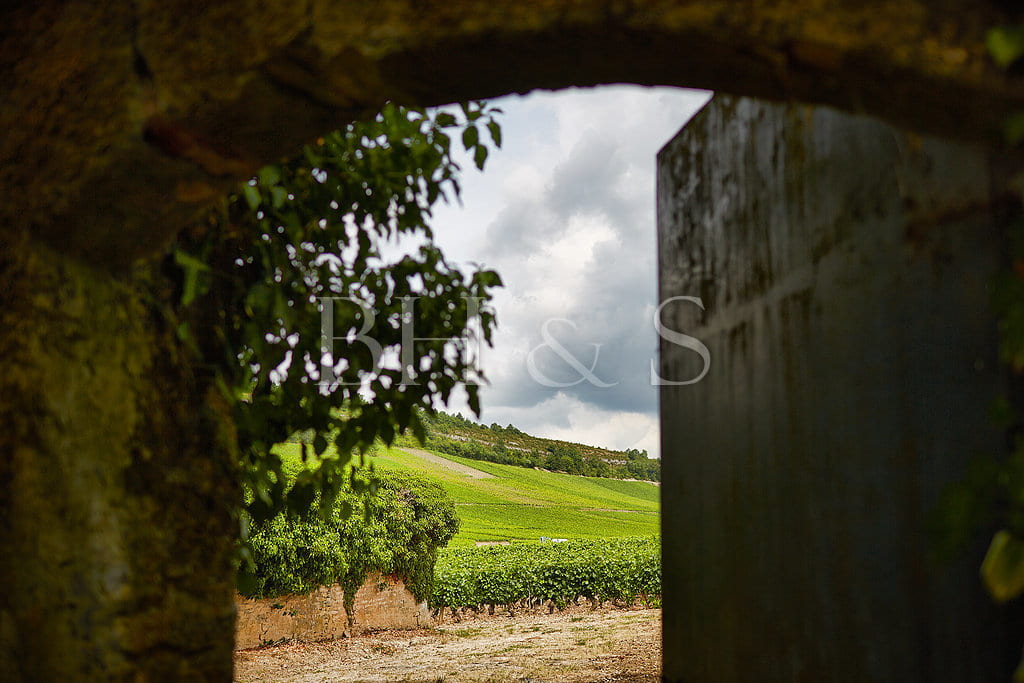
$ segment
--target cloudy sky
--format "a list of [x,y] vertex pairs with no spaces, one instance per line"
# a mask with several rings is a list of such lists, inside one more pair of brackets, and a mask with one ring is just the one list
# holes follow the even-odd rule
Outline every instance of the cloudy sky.
[[[706,101],[708,93],[667,88],[607,87],[508,97],[495,102],[502,108],[503,148],[489,158],[484,174],[464,163],[463,205],[440,207],[433,222],[438,243],[452,260],[462,263],[476,262],[499,271],[506,285],[496,298],[499,327],[495,347],[486,351],[483,366],[491,385],[480,388],[484,423],[510,423],[533,434],[619,449],[640,448],[658,456],[657,394],[648,373],[658,342],[651,318],[656,305],[655,154]],[[456,402],[452,408],[471,417],[464,403]]]

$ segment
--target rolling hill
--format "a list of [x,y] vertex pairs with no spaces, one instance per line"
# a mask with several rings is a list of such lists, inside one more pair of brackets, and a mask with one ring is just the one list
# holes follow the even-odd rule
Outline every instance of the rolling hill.
[[[489,426],[468,419],[458,414],[439,412],[434,414],[421,414],[427,446],[430,450],[453,456],[530,468],[540,468],[577,475],[624,479],[660,480],[660,460],[648,457],[646,451],[631,449],[619,451],[578,443],[532,436],[510,424],[504,427],[495,423]],[[398,437],[397,445],[415,447],[421,444],[410,434],[406,433]]]
[[574,539],[595,539],[611,537],[657,535],[659,531],[659,488],[654,483],[578,476],[461,458],[409,447],[382,450],[370,460],[377,468],[412,470],[440,483],[455,502],[461,522],[460,533],[451,541],[451,546],[518,540],[537,540],[542,537]]
[[[439,483],[455,502],[461,524],[459,534],[451,541],[450,546],[469,546],[479,543],[552,538],[579,539],[659,535],[660,490],[656,483],[580,476],[461,458],[418,448],[403,446],[377,449],[374,455],[366,459],[366,465],[377,469],[410,471]],[[300,443],[290,442],[275,447],[288,469],[301,467]]]

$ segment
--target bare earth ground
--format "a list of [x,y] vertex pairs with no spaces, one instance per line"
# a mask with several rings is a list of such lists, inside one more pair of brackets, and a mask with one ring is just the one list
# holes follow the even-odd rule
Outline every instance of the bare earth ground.
[[574,607],[554,614],[521,612],[513,617],[499,613],[493,616],[469,617],[458,623],[444,623],[432,629],[409,631],[385,631],[317,644],[289,644],[235,653],[236,682],[275,682],[316,683],[329,681],[462,683],[476,682],[567,683],[655,683],[660,680],[661,638],[661,610]]
[[494,475],[447,459],[421,449],[402,447],[400,450],[446,468],[474,479],[494,478]]

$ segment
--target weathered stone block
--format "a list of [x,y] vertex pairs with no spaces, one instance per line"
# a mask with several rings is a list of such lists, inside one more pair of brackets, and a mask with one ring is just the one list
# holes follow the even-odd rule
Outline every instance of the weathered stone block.
[[[658,155],[658,209],[661,297],[699,296],[706,310],[681,300],[666,306],[662,320],[667,327],[699,339],[710,349],[711,370],[697,385],[662,387],[664,574],[665,676],[671,681],[1006,681],[1021,653],[1019,610],[997,610],[983,593],[978,577],[985,533],[968,555],[952,565],[931,562],[927,520],[943,486],[961,476],[973,455],[999,452],[1006,440],[987,415],[992,401],[1003,388],[990,287],[1004,255],[998,182],[985,149],[913,136],[876,121],[825,110],[716,96]],[[668,381],[695,377],[704,366],[697,353],[663,339],[660,375]]]
[[236,649],[247,649],[284,641],[314,642],[335,639],[373,630],[392,628],[422,628],[432,624],[426,603],[416,601],[401,579],[372,573],[355,594],[351,623],[344,602],[344,591],[340,585],[322,587],[306,595],[258,599],[237,598]]

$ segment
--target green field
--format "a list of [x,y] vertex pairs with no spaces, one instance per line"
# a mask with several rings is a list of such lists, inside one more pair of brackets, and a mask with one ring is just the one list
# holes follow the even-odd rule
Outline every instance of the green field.
[[[493,478],[472,478],[396,448],[378,450],[377,454],[366,459],[368,465],[385,470],[410,470],[430,478],[443,486],[455,503],[461,523],[459,532],[449,545],[454,547],[470,546],[479,541],[538,540],[542,537],[574,539],[604,539],[614,537],[650,536],[659,534],[659,487],[649,482],[578,476],[474,460],[434,453],[438,457],[493,475]],[[300,447],[297,443],[285,443],[275,448],[285,462],[286,471],[301,468]]]
[[491,474],[493,478],[479,479],[470,477],[393,447],[373,457],[372,462],[378,468],[413,470],[429,477],[441,484],[456,503],[462,527],[450,546],[467,546],[479,541],[537,540],[541,537],[576,539],[597,539],[628,536],[649,536],[659,534],[659,488],[652,483],[576,476],[435,454],[446,459]]

